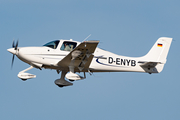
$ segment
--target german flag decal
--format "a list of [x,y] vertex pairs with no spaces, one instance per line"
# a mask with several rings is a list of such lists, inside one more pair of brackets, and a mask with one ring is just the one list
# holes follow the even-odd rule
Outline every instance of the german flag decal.
[[162,47],[164,45],[159,43],[157,45],[158,47]]

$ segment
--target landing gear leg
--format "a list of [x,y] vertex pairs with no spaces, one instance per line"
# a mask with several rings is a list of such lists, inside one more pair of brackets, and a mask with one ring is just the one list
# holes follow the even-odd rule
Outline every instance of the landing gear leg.
[[25,72],[35,67],[32,66],[28,68],[20,72],[19,71],[18,77],[24,81],[26,81],[28,79],[35,78],[37,76],[29,73],[27,73]]
[[69,82],[64,79],[67,72],[66,71],[62,71],[61,74],[61,78],[56,80],[55,79],[55,84],[60,87],[69,86],[74,84],[70,82]]

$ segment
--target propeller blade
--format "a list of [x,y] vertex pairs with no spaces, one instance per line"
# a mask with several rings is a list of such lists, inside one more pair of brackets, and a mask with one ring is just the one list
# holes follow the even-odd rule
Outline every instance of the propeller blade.
[[15,50],[17,50],[19,39],[16,43]]
[[15,45],[14,40],[13,38],[12,48],[15,48]]
[[15,55],[13,55],[11,66],[11,69],[13,67],[14,59]]

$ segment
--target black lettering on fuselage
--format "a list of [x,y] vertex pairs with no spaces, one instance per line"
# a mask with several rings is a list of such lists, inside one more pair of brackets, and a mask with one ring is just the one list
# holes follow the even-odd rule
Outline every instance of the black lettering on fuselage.
[[136,61],[135,60],[125,59],[117,58],[109,57],[108,62],[109,64],[113,64],[113,63],[117,65],[126,66],[132,66],[132,67],[136,66]]
[[109,63],[112,64],[113,62],[113,58],[111,57],[109,57]]
[[120,58],[116,58],[116,64],[119,65],[120,65]]
[[126,63],[125,59],[121,59],[121,65],[126,65]]
[[136,61],[135,60],[131,60],[131,66],[136,66]]
[[131,60],[127,60],[126,58],[127,64],[128,67]]

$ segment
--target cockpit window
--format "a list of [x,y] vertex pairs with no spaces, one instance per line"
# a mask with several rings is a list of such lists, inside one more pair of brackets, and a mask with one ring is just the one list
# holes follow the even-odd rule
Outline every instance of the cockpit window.
[[53,41],[48,43],[42,46],[44,46],[49,47],[53,49],[56,49],[59,43],[59,40],[55,40],[57,41]]
[[65,41],[62,45],[60,49],[60,50],[67,51],[71,51],[76,47],[77,43],[73,42],[71,42]]

